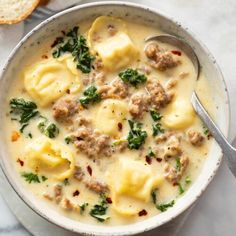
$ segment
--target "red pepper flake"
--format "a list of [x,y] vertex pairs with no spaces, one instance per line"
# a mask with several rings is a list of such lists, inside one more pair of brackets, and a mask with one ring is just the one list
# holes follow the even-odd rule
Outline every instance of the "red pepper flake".
[[146,216],[148,214],[146,210],[145,209],[141,210],[138,214],[140,216]]
[[176,55],[181,56],[182,54],[180,51],[176,50],[172,50],[171,52]]
[[19,166],[24,166],[24,161],[23,161],[19,158],[18,157],[17,162],[21,165]]
[[90,176],[92,176],[92,169],[88,164],[87,169],[87,170]]
[[78,196],[80,194],[79,190],[75,190],[77,191],[73,192],[73,197]]
[[162,160],[162,158],[156,158],[157,162],[161,162]]
[[70,89],[67,89],[66,92],[68,94],[70,94]]
[[48,56],[46,55],[42,55],[42,59],[48,59]]
[[179,185],[176,181],[175,183],[174,181],[173,186],[178,186]]
[[65,37],[66,33],[63,29],[61,32]]
[[123,127],[122,123],[119,122],[118,125],[118,130],[121,131]]
[[109,197],[107,197],[106,200],[108,204],[112,204],[112,199]]
[[150,165],[152,162],[152,158],[151,157],[147,155],[145,158],[146,162]]

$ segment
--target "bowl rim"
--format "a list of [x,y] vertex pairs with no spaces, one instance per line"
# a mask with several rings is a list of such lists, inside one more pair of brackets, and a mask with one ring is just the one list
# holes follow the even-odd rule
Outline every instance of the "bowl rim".
[[[153,8],[146,5],[131,2],[117,1],[100,1],[96,2],[81,4],[73,7],[62,11],[46,19],[36,26],[20,40],[18,44],[14,48],[9,55],[4,65],[0,74],[0,82],[4,77],[9,64],[23,44],[35,33],[39,30],[43,28],[49,23],[57,20],[57,18],[71,12],[87,8],[91,8],[99,6],[108,5],[116,7],[117,6],[124,6],[136,8],[158,15],[176,25],[188,34],[191,38],[195,40],[203,50],[208,57],[210,61],[214,64],[214,69],[222,83],[223,89],[225,90],[226,100],[225,104],[227,112],[226,136],[228,139],[229,133],[230,121],[231,113],[229,95],[224,77],[215,59],[208,49],[195,34],[184,25],[175,20],[174,18],[159,10]],[[172,216],[166,219],[151,225],[140,227],[129,229],[128,233],[125,231],[120,230],[115,232],[100,232],[102,231],[91,232],[90,230],[84,231],[67,224],[54,219],[47,215],[43,212],[30,201],[18,187],[14,180],[8,174],[6,169],[5,171],[2,154],[0,160],[0,166],[8,182],[13,189],[25,204],[37,214],[49,222],[60,227],[72,232],[81,233],[87,235],[124,235],[125,232],[126,235],[132,235],[143,232],[151,230],[160,226],[172,220],[188,209],[200,196],[204,192],[211,181],[215,175],[219,167],[223,154],[221,154],[215,167],[212,172],[211,176],[205,181],[200,190],[196,193],[187,201],[183,207],[177,209],[173,212]],[[137,222],[140,224],[144,223],[146,221]],[[118,227],[123,227],[126,225],[120,225]],[[91,224],[87,224],[88,226]],[[131,224],[130,226],[135,224]]]

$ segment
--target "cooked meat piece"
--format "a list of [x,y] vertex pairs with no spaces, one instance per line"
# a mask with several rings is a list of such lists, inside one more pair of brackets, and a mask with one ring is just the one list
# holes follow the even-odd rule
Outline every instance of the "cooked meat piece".
[[182,79],[186,78],[189,74],[189,72],[182,72],[179,74],[179,78]]
[[82,181],[84,177],[85,174],[84,173],[81,167],[79,166],[75,166],[74,178],[78,180],[78,181]]
[[169,90],[175,87],[176,87],[176,86],[178,82],[178,80],[173,78],[169,80],[168,81],[166,85],[166,90]]
[[54,186],[54,197],[57,204],[61,201],[62,197],[62,186],[58,184]]
[[111,84],[107,85],[103,85],[98,89],[98,93],[100,93],[102,98],[104,99],[108,98],[112,98],[119,99],[126,98],[128,94],[128,86],[120,79],[115,79]]
[[152,71],[152,70],[151,66],[150,66],[146,64],[147,65],[143,65],[138,68],[137,69],[141,72],[142,72],[147,75],[150,75]]
[[103,68],[103,64],[101,59],[99,58],[97,58],[94,62],[94,64],[93,64],[95,68],[95,70],[99,70]]
[[44,198],[50,201],[54,200],[52,199],[54,198],[47,193],[44,193],[43,196]]
[[204,137],[200,132],[193,130],[189,130],[187,136],[188,134],[188,138],[191,144],[195,146],[201,146],[203,143],[205,138]]
[[159,109],[162,107],[163,107],[169,102],[169,98],[167,94],[162,86],[158,80],[152,78],[147,80],[146,87],[150,95],[150,98],[152,107],[158,110]]
[[167,69],[172,68],[178,65],[178,61],[175,60],[171,52],[164,51],[160,49],[158,45],[155,43],[151,43],[146,46],[145,51],[146,56],[150,59],[150,65],[155,68],[161,71],[165,71]]
[[177,133],[173,131],[166,131],[166,132],[155,137],[155,140],[157,144],[165,142],[173,135]]
[[75,135],[76,138],[75,145],[79,150],[87,155],[91,158],[97,158],[100,156],[111,156],[112,152],[112,147],[110,144],[110,138],[108,135],[100,134],[100,133],[93,130],[90,128],[83,127],[79,128]]
[[128,141],[126,140],[122,140],[122,141],[114,146],[115,150],[119,152],[120,152],[124,151],[127,147],[128,145]]
[[182,150],[180,144],[180,138],[176,136],[172,135],[174,136],[171,136],[168,140],[167,144],[164,148],[164,151],[163,155],[165,160],[167,160],[169,158],[175,157],[180,155],[182,154]]
[[67,97],[60,98],[53,106],[53,116],[57,121],[66,122],[70,121],[70,119],[78,110],[79,105],[76,100],[75,97],[71,96],[67,96]]
[[150,96],[142,93],[135,93],[137,94],[133,94],[131,97],[129,108],[129,111],[131,115],[135,118],[142,118],[144,114],[144,112],[148,111],[148,107],[150,102]]
[[166,163],[164,168],[165,174],[165,178],[170,182],[174,184],[177,184],[180,180],[184,174],[186,170],[189,163],[189,158],[185,156],[182,156],[180,159],[180,166],[179,170],[178,170],[172,166],[168,163]]
[[89,118],[87,118],[83,116],[78,116],[76,119],[76,124],[77,122],[78,126],[87,126],[91,124],[91,119]]
[[96,180],[93,179],[89,179],[91,180],[85,181],[85,186],[89,189],[97,193],[104,193],[109,191],[109,190],[108,186],[104,183],[102,183]]
[[95,81],[97,85],[101,86],[105,84],[106,78],[105,73],[103,72],[95,72],[93,76],[95,78],[93,80]]
[[74,205],[68,198],[65,198],[61,201],[60,206],[63,208],[61,209],[70,210],[74,210],[75,206]]

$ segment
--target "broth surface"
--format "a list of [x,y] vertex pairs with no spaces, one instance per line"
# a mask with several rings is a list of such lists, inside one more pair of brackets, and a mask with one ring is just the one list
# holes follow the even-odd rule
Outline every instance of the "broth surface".
[[[29,120],[28,125],[20,132],[21,123],[13,119],[20,115],[7,111],[5,124],[9,150],[17,172],[22,180],[22,185],[34,194],[38,200],[48,202],[48,206],[73,220],[94,224],[122,225],[144,220],[170,208],[179,198],[185,194],[196,179],[208,154],[211,143],[210,135],[191,107],[190,98],[196,84],[194,68],[188,57],[178,49],[170,45],[161,43],[153,44],[159,50],[153,57],[147,55],[147,44],[144,39],[151,35],[164,33],[157,29],[127,21],[103,16],[100,20],[79,23],[79,35],[83,35],[87,40],[90,52],[95,57],[90,73],[85,73],[76,68],[76,62],[70,52],[63,52],[57,59],[51,55],[61,44],[51,47],[55,38],[39,46],[39,50],[25,60],[20,66],[15,81],[11,86],[7,100],[8,104],[14,98],[22,98],[35,103],[39,113]],[[128,121],[142,124],[140,130],[146,132],[146,136],[137,149],[132,147],[127,138],[132,129]],[[121,78],[120,74],[130,68],[147,78],[135,86]],[[205,77],[201,74],[197,86],[203,101],[211,104],[210,88]],[[83,92],[92,85],[101,98],[82,104],[81,99],[87,98]],[[96,204],[106,208],[105,214],[97,215],[91,212]],[[55,124],[59,131],[52,131],[53,138],[46,132],[49,124]],[[162,58],[167,52],[173,65],[162,65]],[[158,80],[161,93],[151,93]],[[29,184],[29,173],[36,175],[39,181],[32,180]],[[154,120],[150,113],[151,109],[159,117]],[[65,43],[66,37],[63,30],[61,37]],[[139,99],[134,99],[134,95],[140,95],[141,105]],[[153,126],[156,126],[156,133],[153,137]],[[119,86],[114,89],[116,81]],[[160,96],[159,105],[156,100]]]

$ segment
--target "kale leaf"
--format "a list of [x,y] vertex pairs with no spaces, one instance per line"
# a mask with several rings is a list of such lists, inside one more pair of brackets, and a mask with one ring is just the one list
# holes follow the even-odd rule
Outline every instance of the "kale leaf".
[[80,214],[82,215],[85,210],[89,204],[88,203],[84,203],[78,207],[80,207]]
[[20,175],[25,178],[25,181],[29,182],[27,183],[35,182],[33,183],[38,183],[45,182],[48,178],[46,176],[42,175],[41,177],[41,182],[39,176],[38,175],[31,172],[24,172]]
[[128,143],[128,147],[131,149],[139,149],[140,146],[144,143],[146,138],[147,138],[147,132],[142,130],[142,123],[137,122],[129,120],[128,120],[130,128],[131,129],[128,135],[127,139]]
[[119,76],[123,81],[123,82],[128,83],[136,87],[138,86],[136,85],[146,82],[147,78],[144,74],[138,73],[138,71],[134,69],[130,68],[129,68],[124,71],[123,71],[118,74]]
[[175,203],[175,202],[173,199],[171,202],[163,204],[160,204],[156,205],[156,208],[162,212],[165,212],[168,208],[173,207],[173,206]]
[[161,133],[164,133],[165,131],[162,127],[161,123],[157,122],[159,123],[153,124],[152,129],[153,127],[153,136],[156,136]]
[[13,118],[14,120],[18,120],[21,125],[20,132],[23,132],[24,128],[29,125],[29,120],[33,118],[40,113],[38,112],[37,108],[37,106],[34,102],[30,101],[27,101],[22,98],[14,98],[10,100],[10,109],[11,107],[10,113],[13,114],[15,115],[13,116],[17,116],[20,118]]
[[153,203],[156,204],[157,200],[157,193],[156,195],[157,189],[153,189],[151,192],[151,195]]
[[56,58],[60,57],[63,53],[67,52],[71,53],[74,58],[74,60],[77,64],[76,67],[84,73],[88,73],[91,71],[93,60],[94,62],[95,57],[90,54],[89,48],[87,45],[86,39],[81,35],[78,35],[78,33],[79,27],[74,27],[73,29],[66,34],[66,38],[59,43],[56,50],[54,50],[52,54],[54,58]]
[[98,102],[102,99],[101,98],[100,94],[97,93],[97,88],[94,86],[92,85],[86,89],[83,94],[84,94],[84,97],[80,99],[80,102],[83,107],[86,107],[89,103],[93,103]]
[[156,121],[160,121],[161,120],[163,116],[161,116],[161,114],[155,110],[153,109],[151,109],[150,112],[150,114],[153,120]]
[[106,196],[103,194],[101,194],[100,197],[100,202],[99,204],[95,204],[91,210],[90,210],[89,214],[100,222],[103,222],[107,220],[108,218],[109,220],[109,216],[106,215],[106,212],[108,208],[108,207],[107,203],[108,204],[106,200]]
[[53,123],[49,122],[47,118],[43,117],[42,117],[44,120],[38,123],[38,127],[41,133],[45,134],[46,136],[50,138],[54,138],[59,134],[59,130],[57,126]]

